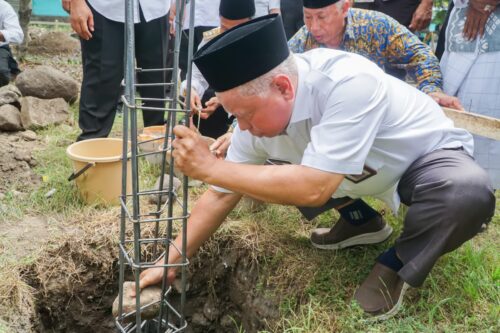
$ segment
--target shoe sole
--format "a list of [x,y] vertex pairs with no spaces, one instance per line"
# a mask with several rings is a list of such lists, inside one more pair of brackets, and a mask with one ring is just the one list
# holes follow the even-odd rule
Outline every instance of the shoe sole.
[[383,314],[377,315],[373,317],[369,318],[364,321],[368,322],[378,322],[387,320],[395,316],[400,310],[403,304],[403,301],[404,295],[409,287],[411,286],[405,282],[404,281],[403,286],[400,295],[396,304],[387,312]]
[[357,245],[363,245],[379,243],[384,241],[391,235],[393,230],[392,227],[387,224],[379,231],[371,233],[367,233],[355,236],[334,244],[318,244],[311,241],[312,245],[317,248],[327,250],[336,250]]

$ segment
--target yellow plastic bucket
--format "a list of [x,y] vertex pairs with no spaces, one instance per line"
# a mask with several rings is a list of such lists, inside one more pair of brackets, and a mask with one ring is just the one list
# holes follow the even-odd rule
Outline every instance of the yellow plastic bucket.
[[[74,173],[67,180],[75,180],[78,189],[85,202],[91,204],[119,205],[122,187],[122,160],[123,140],[114,138],[99,138],[76,142],[69,146],[66,151],[68,157],[72,160]],[[130,159],[127,163],[127,193],[130,193],[131,185],[131,167]]]

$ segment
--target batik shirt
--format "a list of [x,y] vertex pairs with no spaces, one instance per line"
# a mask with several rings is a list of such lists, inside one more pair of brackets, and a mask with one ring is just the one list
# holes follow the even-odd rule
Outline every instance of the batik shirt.
[[[345,34],[339,49],[359,54],[371,60],[383,69],[392,68],[398,68],[406,70],[408,75],[417,82],[417,88],[423,92],[428,93],[442,90],[442,76],[438,60],[429,47],[423,43],[405,27],[386,15],[378,12],[352,8],[348,10]],[[312,49],[327,46],[317,42],[304,25],[288,42],[290,49],[296,53],[302,53]]]

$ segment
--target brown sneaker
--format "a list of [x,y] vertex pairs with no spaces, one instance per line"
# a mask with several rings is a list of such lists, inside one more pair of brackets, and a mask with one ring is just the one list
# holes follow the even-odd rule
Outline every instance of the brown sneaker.
[[380,321],[388,319],[397,314],[402,305],[403,297],[409,285],[401,279],[395,271],[377,262],[371,272],[359,288],[355,291],[354,298],[365,312],[373,316],[369,321]]
[[334,250],[357,245],[372,244],[381,242],[387,239],[392,234],[392,228],[385,222],[381,216],[378,216],[359,226],[353,225],[341,217],[331,229],[327,228],[318,228],[313,231],[310,238],[313,246],[321,249]]

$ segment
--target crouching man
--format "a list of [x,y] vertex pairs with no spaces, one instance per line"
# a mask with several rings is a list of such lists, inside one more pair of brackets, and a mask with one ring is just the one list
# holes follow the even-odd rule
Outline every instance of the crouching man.
[[[195,133],[182,125],[175,128],[174,154],[176,165],[184,174],[212,185],[193,207],[187,228],[187,255],[191,256],[218,228],[243,195],[273,203],[309,208],[325,205],[330,208],[342,204],[344,197],[357,198],[369,195],[383,200],[396,212],[401,202],[409,206],[402,232],[394,246],[381,253],[371,272],[353,296],[367,313],[379,319],[389,318],[398,311],[407,288],[421,285],[440,256],[454,250],[477,234],[483,223],[487,223],[493,215],[495,200],[487,174],[472,159],[473,142],[470,133],[455,127],[432,98],[405,83],[386,74],[374,64],[360,56],[336,50],[318,49],[298,55],[290,54],[279,16],[270,15],[243,24],[213,39],[197,52],[194,61],[217,95],[224,108],[237,118],[238,122],[226,160],[216,159]],[[151,268],[141,273],[140,288],[162,281],[163,268]],[[179,262],[178,252],[171,250],[168,263]],[[267,159],[279,160],[291,164],[263,165]],[[171,280],[176,273],[171,269],[167,278]],[[182,234],[175,242],[180,247]],[[337,232],[349,233],[348,229]]]

